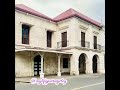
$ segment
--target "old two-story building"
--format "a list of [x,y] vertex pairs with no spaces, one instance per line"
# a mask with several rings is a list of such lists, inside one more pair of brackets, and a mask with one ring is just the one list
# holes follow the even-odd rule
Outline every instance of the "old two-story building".
[[71,8],[56,17],[52,19],[45,15],[26,6],[22,4],[16,4],[15,7],[15,75],[16,77],[37,76],[44,77],[44,75],[56,75],[60,76],[63,74],[77,75],[84,74],[105,73],[105,64],[104,66],[105,58],[105,31],[104,26],[92,19]]

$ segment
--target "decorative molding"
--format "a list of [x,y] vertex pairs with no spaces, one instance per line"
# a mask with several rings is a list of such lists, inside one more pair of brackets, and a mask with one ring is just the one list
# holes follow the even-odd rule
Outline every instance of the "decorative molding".
[[67,25],[68,26],[60,27],[59,30],[61,30],[66,29],[70,27]]
[[80,18],[76,17],[75,18],[81,23],[83,23],[88,26],[92,23],[90,23]]
[[90,49],[92,52],[96,52],[101,53],[103,51],[95,49]]
[[93,31],[94,34],[98,35],[99,33],[100,32]]
[[79,26],[79,27],[84,30],[87,30],[88,28],[82,25]]
[[21,22],[19,23],[24,24],[29,26],[33,26],[35,25],[25,22]]
[[101,28],[96,26],[92,24],[91,23],[92,28],[96,29],[101,30]]
[[57,24],[61,24],[64,23],[72,21],[71,20],[71,18],[66,19],[61,21],[58,21]]
[[47,31],[55,32],[56,30],[45,28],[46,32]]
[[80,31],[85,33],[87,31],[83,29],[80,29],[82,30]]
[[90,51],[90,48],[83,47],[75,46],[73,47],[76,49],[81,50]]

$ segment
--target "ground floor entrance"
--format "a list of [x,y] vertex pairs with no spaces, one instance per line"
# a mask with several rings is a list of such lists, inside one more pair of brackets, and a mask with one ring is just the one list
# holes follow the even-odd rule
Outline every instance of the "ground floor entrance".
[[92,65],[93,73],[97,73],[98,71],[98,67],[97,63],[98,65],[97,60],[97,55],[94,55],[93,58],[92,63],[93,61]]
[[85,54],[81,54],[79,57],[79,74],[85,74],[86,68],[86,62],[85,64],[86,61]]
[[43,76],[44,78],[44,75],[54,75],[61,76],[63,74],[76,75],[83,74],[100,73],[98,72],[102,71],[100,65],[101,61],[100,63],[99,56],[95,54],[94,54],[90,56],[89,57],[89,53],[82,53],[78,55],[77,56],[75,52],[75,54],[63,53],[56,51],[52,52],[34,51],[23,51],[19,52],[16,52],[15,57],[15,75],[16,77],[33,76]]
[[41,57],[42,56],[38,55],[34,58],[34,76],[39,76],[41,71]]

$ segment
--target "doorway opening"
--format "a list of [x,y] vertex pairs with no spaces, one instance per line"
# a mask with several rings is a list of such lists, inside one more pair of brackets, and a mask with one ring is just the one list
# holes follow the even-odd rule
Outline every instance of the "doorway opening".
[[85,64],[86,60],[85,54],[81,54],[79,57],[79,74],[85,74],[86,72],[86,62]]
[[93,60],[92,70],[93,68],[93,73],[98,73],[98,67],[97,63],[98,59],[97,61],[97,55],[94,55],[93,58],[92,62]]
[[39,55],[35,56],[34,61],[34,76],[40,76],[41,68],[41,57],[42,56]]

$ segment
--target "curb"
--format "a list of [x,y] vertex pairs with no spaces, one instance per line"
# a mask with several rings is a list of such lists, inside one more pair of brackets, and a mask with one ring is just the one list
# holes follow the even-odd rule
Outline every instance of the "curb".
[[[105,74],[92,74],[90,75],[81,75],[75,76],[63,77],[54,78],[56,79],[65,78],[63,79],[68,79],[79,78],[77,77],[82,78],[94,77],[98,77]],[[31,83],[29,79],[29,82],[28,80],[24,81],[26,80],[21,81],[23,80],[17,80],[14,82],[27,83]],[[46,78],[49,79],[54,79],[52,78]]]

